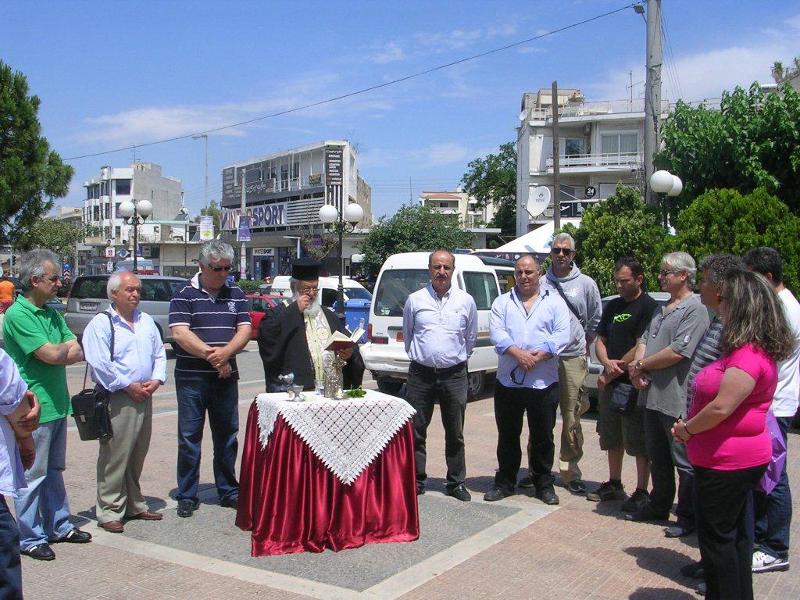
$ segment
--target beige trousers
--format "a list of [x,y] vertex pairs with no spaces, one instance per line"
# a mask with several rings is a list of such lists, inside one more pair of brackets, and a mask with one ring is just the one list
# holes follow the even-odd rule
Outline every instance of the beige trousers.
[[562,418],[562,428],[559,458],[559,464],[561,479],[566,483],[583,477],[578,464],[583,455],[583,436],[580,418],[588,410],[590,405],[587,394],[583,386],[588,372],[587,356],[578,356],[576,357],[560,357],[559,364],[560,410]]
[[97,504],[96,511],[98,523],[113,521],[136,515],[148,510],[142,494],[139,482],[150,441],[152,428],[152,399],[145,402],[135,402],[124,392],[114,392],[111,396],[110,409],[113,432],[113,439],[100,442],[97,466]]

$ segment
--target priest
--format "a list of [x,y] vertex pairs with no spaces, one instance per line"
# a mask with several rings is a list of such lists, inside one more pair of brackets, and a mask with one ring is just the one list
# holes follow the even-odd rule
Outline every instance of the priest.
[[[320,305],[319,274],[320,264],[310,259],[296,259],[292,266],[291,289],[294,300],[287,306],[278,306],[266,313],[259,329],[258,342],[265,373],[266,392],[285,391],[286,385],[279,379],[280,375],[293,373],[295,385],[302,385],[305,390],[315,389],[315,381],[323,381],[326,342],[335,330],[349,335],[344,322],[331,310]],[[343,370],[344,390],[360,386],[363,378],[364,364],[356,344],[349,348],[338,352],[340,358],[347,362]]]

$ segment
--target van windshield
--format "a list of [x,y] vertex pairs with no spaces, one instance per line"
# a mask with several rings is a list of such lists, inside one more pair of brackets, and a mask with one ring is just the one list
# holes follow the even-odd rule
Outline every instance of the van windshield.
[[372,300],[372,295],[367,289],[353,287],[345,288],[345,292],[348,298],[349,299]]
[[373,314],[381,316],[402,316],[404,304],[410,294],[426,286],[430,281],[429,271],[425,269],[402,269],[398,270],[388,270],[384,271],[374,297],[373,308]]

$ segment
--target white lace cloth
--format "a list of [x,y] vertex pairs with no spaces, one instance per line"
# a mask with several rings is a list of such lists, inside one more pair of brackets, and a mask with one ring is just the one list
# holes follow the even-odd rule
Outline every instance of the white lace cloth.
[[330,400],[319,397],[303,402],[289,402],[285,393],[259,394],[256,398],[260,431],[259,438],[262,448],[266,447],[278,415],[282,416],[288,425],[310,448],[335,476],[347,485],[351,484],[379,455],[394,436],[415,413],[414,409],[404,400],[369,389],[365,397],[354,399]]

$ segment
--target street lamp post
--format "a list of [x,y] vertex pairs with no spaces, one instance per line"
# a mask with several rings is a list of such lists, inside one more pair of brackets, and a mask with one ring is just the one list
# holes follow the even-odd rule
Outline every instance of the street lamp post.
[[193,135],[192,139],[196,140],[200,139],[204,139],[204,154],[205,158],[204,167],[204,206],[207,207],[208,205],[208,135],[204,133],[202,134]]
[[119,207],[119,213],[126,224],[132,225],[133,229],[133,273],[138,273],[137,250],[138,252],[138,226],[145,222],[146,218],[152,214],[153,206],[149,200],[141,200],[137,201],[134,199],[133,201],[127,200],[121,203]]
[[683,188],[683,182],[679,177],[665,170],[660,170],[653,173],[650,178],[649,182],[651,190],[659,194],[665,194],[662,200],[663,208],[663,222],[665,229],[669,226],[668,213],[669,208],[667,197],[673,197],[679,195]]
[[339,268],[337,298],[337,308],[336,312],[339,317],[343,319],[345,314],[344,305],[343,268],[344,263],[343,258],[343,235],[346,230],[353,231],[356,225],[363,217],[363,210],[360,205],[353,203],[349,203],[344,207],[343,211],[339,211],[334,205],[328,204],[323,205],[320,209],[319,214],[320,219],[324,225],[332,225],[338,235],[338,244]]

